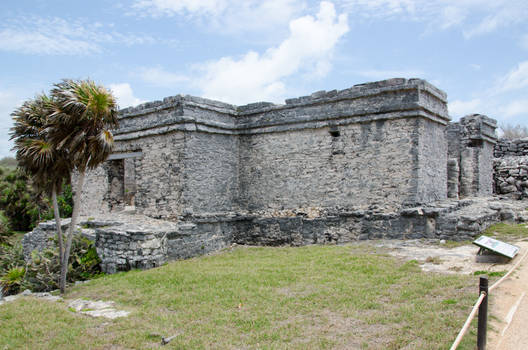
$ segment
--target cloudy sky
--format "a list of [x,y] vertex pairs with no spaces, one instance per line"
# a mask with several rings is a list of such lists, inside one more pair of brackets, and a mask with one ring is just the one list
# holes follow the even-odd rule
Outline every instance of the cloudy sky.
[[450,114],[454,120],[469,113],[486,114],[504,124],[528,125],[528,0],[342,0],[322,1],[300,0],[105,0],[76,1],[58,0],[3,0],[0,6],[0,157],[10,154],[9,130],[12,110],[26,99],[49,89],[63,78],[92,79],[112,89],[123,107],[178,94],[188,94],[216,99],[235,104],[263,101],[282,103],[284,99],[309,94],[315,91],[347,88],[355,84],[397,77],[425,79],[448,93]]

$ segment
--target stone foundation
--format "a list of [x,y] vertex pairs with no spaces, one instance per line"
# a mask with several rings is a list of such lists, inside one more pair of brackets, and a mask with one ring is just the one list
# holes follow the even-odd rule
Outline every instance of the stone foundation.
[[[459,200],[447,200],[390,213],[368,210],[347,211],[342,209],[328,209],[311,212],[310,217],[306,214],[276,216],[234,215],[222,217],[215,215],[192,218],[194,223],[177,223],[154,219],[142,215],[118,214],[81,220],[80,232],[93,239],[102,262],[102,270],[107,273],[156,267],[171,260],[188,258],[220,250],[234,244],[275,246],[286,245],[299,246],[313,244],[341,244],[360,240],[383,239],[433,239],[466,240],[474,239],[478,234],[491,225],[501,221],[528,222],[527,202],[522,201],[500,200],[494,197]],[[48,223],[25,235],[24,242],[42,242],[42,246],[24,245],[24,252],[34,249],[43,249],[47,244],[41,233],[47,231],[48,237],[54,234],[53,230],[42,230],[54,226]]]

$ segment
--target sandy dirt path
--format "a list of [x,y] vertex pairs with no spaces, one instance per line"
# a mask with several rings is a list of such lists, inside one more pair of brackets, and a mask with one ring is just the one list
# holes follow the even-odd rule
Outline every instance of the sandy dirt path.
[[[488,318],[489,322],[488,341],[488,349],[503,350],[524,350],[528,349],[528,257],[527,255],[513,274],[492,291],[490,293],[490,298],[489,311],[494,317]],[[521,242],[516,244],[522,248],[517,257],[521,259],[528,250],[528,242]],[[514,258],[513,264],[517,263]]]

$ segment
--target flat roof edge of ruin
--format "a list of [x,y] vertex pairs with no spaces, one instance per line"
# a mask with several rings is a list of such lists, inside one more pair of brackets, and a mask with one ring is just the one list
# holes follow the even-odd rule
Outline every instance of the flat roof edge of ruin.
[[315,92],[308,96],[303,96],[286,100],[284,104],[275,104],[268,102],[258,102],[240,106],[230,104],[205,98],[188,95],[179,95],[167,97],[160,101],[147,102],[136,107],[131,107],[123,109],[119,111],[119,119],[136,117],[178,107],[183,104],[217,112],[235,117],[243,117],[276,110],[289,109],[298,107],[331,102],[342,100],[353,99],[390,92],[406,90],[417,90],[424,91],[443,102],[447,103],[447,97],[446,93],[424,80],[418,79],[392,78],[391,79],[355,85],[350,88],[342,90],[321,91]]
[[124,130],[120,132],[116,132],[114,138],[117,141],[121,141],[135,139],[148,136],[165,134],[178,131],[203,132],[208,133],[230,135],[249,135],[282,132],[309,129],[316,129],[325,127],[367,123],[376,121],[402,119],[407,118],[423,118],[444,125],[448,123],[444,118],[421,108],[391,111],[373,114],[364,114],[327,117],[299,116],[294,120],[282,120],[281,122],[256,124],[249,126],[233,126],[231,127],[226,124],[204,119],[191,119],[187,117],[183,117],[178,121],[174,121],[164,124],[156,124],[146,128]]

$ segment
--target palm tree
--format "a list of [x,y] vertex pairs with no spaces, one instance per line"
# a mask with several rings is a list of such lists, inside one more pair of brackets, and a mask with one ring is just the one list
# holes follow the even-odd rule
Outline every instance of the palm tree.
[[46,131],[50,136],[50,142],[60,151],[67,153],[73,167],[77,173],[77,184],[71,184],[74,191],[73,201],[74,203],[71,221],[67,235],[66,244],[61,269],[61,279],[60,283],[61,293],[65,289],[69,257],[73,236],[73,232],[78,220],[82,192],[86,171],[95,168],[107,159],[113,147],[113,136],[110,129],[118,126],[116,100],[110,91],[90,80],[75,81],[71,80],[64,80],[55,85],[51,92],[53,100],[53,108]]
[[25,102],[11,114],[15,123],[11,130],[11,137],[14,141],[18,166],[24,170],[31,177],[33,185],[40,191],[50,194],[52,198],[57,231],[57,238],[61,261],[64,255],[62,230],[57,200],[57,194],[62,188],[62,184],[70,179],[71,169],[67,160],[67,154],[63,151],[58,150],[50,141],[49,135],[46,130],[52,110],[53,101],[47,95],[43,94],[38,96],[33,100],[29,100]]

